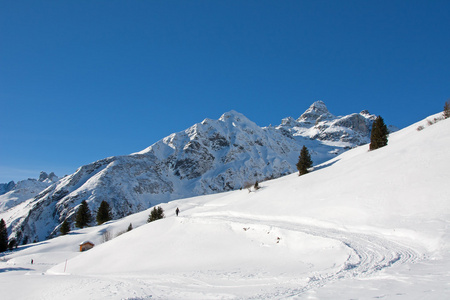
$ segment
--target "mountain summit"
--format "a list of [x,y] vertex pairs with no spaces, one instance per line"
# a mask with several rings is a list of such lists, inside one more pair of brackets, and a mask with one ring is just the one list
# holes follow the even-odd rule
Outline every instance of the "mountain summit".
[[317,121],[324,120],[328,120],[334,118],[334,117],[328,110],[324,102],[322,101],[315,101],[297,120],[297,122],[304,123],[302,124],[306,127],[314,126],[315,125]]
[[[27,209],[10,214],[8,221],[10,232],[17,232],[19,236],[31,239],[41,240],[58,234],[58,226],[66,219],[73,221],[76,210],[82,201],[86,200],[92,211],[96,211],[102,201],[108,201],[115,219],[149,208],[154,205],[176,199],[239,189],[265,179],[278,177],[295,172],[300,150],[303,145],[307,145],[315,164],[321,163],[350,148],[363,144],[368,143],[371,125],[376,116],[368,114],[353,114],[342,117],[337,117],[331,114],[321,100],[311,105],[299,119],[285,118],[279,126],[260,127],[239,112],[231,111],[223,114],[218,120],[206,119],[181,132],[171,134],[142,151],[124,156],[111,157],[80,167],[75,173],[65,177],[39,193],[27,203]],[[52,177],[42,173],[42,178]]]

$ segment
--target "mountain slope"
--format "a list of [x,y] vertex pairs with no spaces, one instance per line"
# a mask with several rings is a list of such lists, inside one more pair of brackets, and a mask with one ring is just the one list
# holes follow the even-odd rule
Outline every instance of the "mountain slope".
[[29,178],[31,179],[24,180],[17,182],[17,184],[12,181],[7,184],[0,184],[0,213],[5,211],[35,196],[52,184],[56,182],[59,179],[52,171],[49,175],[45,172],[41,172],[38,180]]
[[[298,299],[445,299],[449,297],[450,239],[450,205],[446,183],[450,181],[448,149],[450,145],[450,119],[427,127],[425,120],[391,135],[388,146],[369,152],[366,146],[353,149],[317,167],[315,171],[300,177],[294,174],[262,183],[260,189],[250,193],[245,190],[177,200],[161,205],[166,213],[166,219],[146,224],[149,210],[104,225],[81,230],[8,254],[0,266],[12,268],[9,272],[0,272],[0,278],[6,283],[4,295],[30,299],[34,297],[75,299],[88,296],[94,299],[154,298],[179,299],[293,298]],[[104,232],[117,234],[131,223],[136,228],[108,242],[102,243]],[[87,239],[98,245],[86,253],[77,252],[78,243]],[[28,264],[31,258],[42,263],[32,266]],[[181,208],[180,217],[175,216],[175,207]],[[415,130],[420,126],[426,126],[422,131]],[[18,281],[24,287],[18,290]]]
[[81,201],[86,200],[94,214],[102,200],[110,204],[114,218],[119,218],[145,209],[152,205],[180,198],[239,189],[256,181],[277,177],[294,172],[300,150],[304,144],[308,147],[315,163],[321,163],[350,148],[367,142],[374,116],[365,112],[342,117],[336,117],[329,113],[324,103],[318,100],[297,120],[285,119],[280,126],[261,128],[238,112],[232,111],[224,114],[217,120],[206,119],[182,132],[174,133],[140,152],[125,156],[110,157],[81,167],[73,174],[64,178],[39,195],[28,206],[30,213],[22,222],[16,222],[12,230],[30,238],[40,240],[58,234],[58,226],[66,217],[73,221],[75,211]]

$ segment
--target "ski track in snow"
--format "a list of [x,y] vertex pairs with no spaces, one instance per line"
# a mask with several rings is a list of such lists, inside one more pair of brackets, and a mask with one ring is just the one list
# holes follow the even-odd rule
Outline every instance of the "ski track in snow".
[[[306,285],[295,288],[286,288],[281,281],[275,291],[270,294],[256,295],[246,299],[273,298],[293,298],[298,297],[310,290],[319,288],[329,283],[344,279],[357,277],[361,278],[370,276],[377,272],[397,264],[414,263],[424,258],[424,255],[419,251],[382,237],[372,234],[365,234],[314,226],[307,224],[285,221],[278,219],[262,219],[255,216],[232,216],[225,214],[205,214],[187,217],[191,220],[201,218],[203,223],[205,219],[226,221],[230,224],[241,224],[249,227],[262,225],[282,229],[305,233],[314,236],[331,239],[338,241],[350,249],[352,253],[347,260],[344,266],[336,271],[330,273],[325,270],[324,271],[316,272],[308,278]],[[292,286],[292,277],[287,285]]]
[[[394,241],[375,233],[358,233],[303,223],[299,220],[253,215],[243,215],[232,212],[204,212],[180,217],[180,222],[189,222],[206,224],[223,223],[237,230],[244,229],[247,235],[249,229],[255,229],[265,233],[267,227],[273,232],[282,231],[296,232],[336,241],[351,251],[344,264],[303,273],[298,276],[277,274],[259,270],[233,269],[229,270],[213,269],[200,271],[138,274],[83,275],[59,276],[53,277],[58,283],[39,295],[44,299],[74,299],[79,296],[94,299],[124,299],[128,300],[161,299],[302,299],[307,297],[309,291],[315,291],[328,284],[351,278],[361,279],[368,278],[378,272],[395,265],[414,263],[424,258],[423,252]],[[37,279],[51,275],[43,276],[45,267],[40,271],[26,273]],[[277,236],[271,235],[271,239]]]

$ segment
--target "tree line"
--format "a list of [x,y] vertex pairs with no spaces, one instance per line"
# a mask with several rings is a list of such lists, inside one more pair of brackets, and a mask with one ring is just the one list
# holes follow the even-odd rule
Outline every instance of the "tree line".
[[[75,227],[81,228],[88,227],[91,223],[93,219],[87,201],[83,200],[80,205],[76,213],[75,218]],[[108,221],[112,220],[112,216],[111,209],[109,205],[106,201],[102,201],[96,215],[96,221],[98,226]],[[61,223],[60,230],[61,234],[64,235],[70,232],[70,228],[71,226],[69,221],[66,218],[62,224]]]

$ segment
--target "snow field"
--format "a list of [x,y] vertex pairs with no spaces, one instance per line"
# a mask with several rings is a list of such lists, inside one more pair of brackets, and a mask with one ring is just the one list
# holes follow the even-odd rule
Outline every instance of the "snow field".
[[[450,204],[448,200],[450,128],[450,120],[444,120],[417,132],[416,127],[427,122],[422,121],[390,136],[388,146],[371,152],[364,146],[351,150],[316,168],[314,172],[301,177],[294,174],[260,184],[262,189],[250,193],[246,190],[178,200],[161,205],[167,214],[165,219],[146,224],[149,210],[99,226],[73,231],[69,235],[22,247],[0,258],[0,283],[4,286],[1,299],[78,299],[82,297],[92,299],[378,299],[450,299]],[[84,253],[78,253],[78,244],[84,240],[92,240],[97,247]],[[104,232],[110,232],[114,236],[126,229],[129,223],[133,224],[133,230],[102,243]],[[181,211],[179,218],[173,215],[177,206]]]

